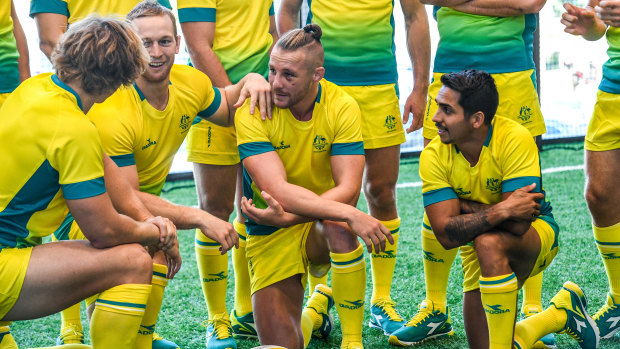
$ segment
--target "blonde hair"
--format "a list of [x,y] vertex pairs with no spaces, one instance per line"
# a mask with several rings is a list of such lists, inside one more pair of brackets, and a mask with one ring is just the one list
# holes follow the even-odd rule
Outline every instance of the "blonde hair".
[[313,68],[322,66],[324,62],[324,51],[321,41],[322,31],[319,25],[312,23],[314,24],[309,24],[300,29],[294,29],[287,32],[276,42],[276,47],[288,51],[295,51],[301,49],[305,49],[309,54],[307,57],[307,61],[312,61],[315,66]]
[[126,18],[130,21],[132,21],[137,18],[155,16],[162,16],[167,15],[170,19],[172,23],[174,36],[176,42],[178,33],[177,35],[176,19],[173,12],[169,9],[161,5],[158,1],[154,0],[147,0],[139,3],[127,14]]
[[91,15],[85,19],[70,26],[66,33],[62,35],[52,54],[51,60],[57,75],[64,82],[79,81],[83,90],[87,93],[97,95],[113,92],[121,85],[129,85],[139,77],[146,68],[150,58],[133,26],[125,20],[117,18],[108,18]]

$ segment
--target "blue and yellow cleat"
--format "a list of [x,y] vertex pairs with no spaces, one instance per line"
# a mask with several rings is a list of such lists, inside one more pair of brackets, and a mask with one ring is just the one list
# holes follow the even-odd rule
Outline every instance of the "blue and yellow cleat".
[[[540,339],[534,344],[533,349],[556,349],[556,341],[554,333],[549,333]],[[542,311],[541,307],[531,305],[526,306],[525,312],[520,313],[523,319],[524,319],[536,314]]]
[[231,323],[227,314],[225,313],[215,315],[213,318],[202,322],[204,327],[206,322],[207,329],[206,336],[206,349],[237,349],[237,346],[233,336]]
[[327,285],[320,284],[315,287],[315,289],[305,307],[315,311],[321,318],[320,324],[315,323],[313,327],[312,338],[321,339],[327,339],[333,328],[333,318],[329,313],[329,312],[335,303],[332,296],[332,290]]
[[382,330],[387,337],[403,326],[405,322],[395,308],[395,303],[390,299],[383,298],[372,304],[369,324],[370,327]]
[[558,309],[564,309],[567,314],[567,321],[565,327],[559,333],[566,333],[578,342],[579,346],[583,349],[593,349],[598,347],[599,341],[599,331],[594,320],[587,314],[587,300],[582,290],[574,282],[566,281],[559,292],[552,298],[551,303]]
[[158,334],[157,333],[153,333],[152,349],[180,349],[180,347],[175,343],[171,341],[165,339]]
[[233,309],[230,314],[233,336],[236,339],[258,339],[253,316],[253,312],[250,312],[243,316],[238,317],[235,309]]
[[18,349],[18,347],[13,337],[10,332],[10,330],[8,326],[0,326],[0,348],[13,349]]
[[611,294],[608,293],[607,298],[607,302],[593,315],[593,319],[595,322],[600,332],[600,339],[608,339],[614,336],[620,329],[620,304],[615,303],[615,301]]
[[68,344],[84,344],[84,337],[82,328],[75,325],[68,325],[62,328],[61,327],[61,332],[57,338],[56,343],[57,346]]
[[399,329],[393,332],[389,338],[389,343],[398,346],[412,346],[427,340],[447,336],[451,336],[454,334],[449,315],[449,308],[446,306],[446,313],[434,308],[434,303],[430,300],[424,300],[420,305],[418,311],[415,316]]

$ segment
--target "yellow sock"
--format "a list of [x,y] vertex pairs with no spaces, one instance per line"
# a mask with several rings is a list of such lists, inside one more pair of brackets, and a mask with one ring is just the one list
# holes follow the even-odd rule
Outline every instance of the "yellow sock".
[[422,241],[424,274],[426,291],[426,299],[431,300],[434,304],[435,308],[445,313],[447,304],[447,291],[449,276],[452,264],[458,252],[458,248],[447,250],[439,243],[433,233],[425,213],[422,229]]
[[529,277],[525,282],[522,287],[523,293],[523,301],[521,309],[521,313],[527,315],[533,312],[539,312],[543,310],[541,296],[543,280],[543,272],[541,272],[533,277]]
[[219,250],[220,244],[208,238],[198,229],[196,229],[195,248],[197,261],[202,288],[208,310],[209,319],[212,319],[215,315],[224,313],[228,315],[226,308],[226,292],[227,284],[228,262],[227,254],[221,255]]
[[126,284],[114,287],[101,293],[95,304],[95,309],[91,319],[90,330],[91,340],[93,349],[126,348],[132,348],[138,333],[138,329],[143,317],[152,286],[143,284]]
[[166,265],[156,264],[154,262],[153,266],[152,287],[143,318],[139,328],[134,347],[136,349],[148,349],[152,348],[153,336],[157,320],[161,307],[164,295],[164,291],[168,281],[166,277],[168,269]]
[[304,307],[302,314],[301,327],[304,339],[304,348],[307,347],[311,339],[312,333],[314,329],[314,324],[318,321],[322,320],[318,314],[314,310],[310,308]]
[[362,246],[361,245],[355,250],[348,253],[330,253],[332,273],[332,282],[333,296],[341,324],[343,343],[353,341],[362,342],[362,327],[364,312],[364,305],[366,282],[366,272]]
[[80,315],[81,307],[81,303],[78,303],[62,311],[61,312],[61,333],[63,328],[70,326],[72,326],[77,330],[82,331],[81,317]]
[[371,300],[371,304],[376,303],[380,298],[391,299],[390,293],[391,289],[391,285],[395,267],[398,243],[399,234],[401,219],[398,218],[387,221],[380,221],[388,230],[390,230],[394,240],[394,245],[386,241],[386,247],[385,251],[371,254],[371,269],[373,286]]
[[593,231],[595,240],[604,264],[610,286],[610,293],[614,299],[620,299],[620,223],[615,224],[615,225],[607,227],[597,227],[593,225]]
[[514,273],[491,277],[485,277],[481,276],[479,280],[481,297],[487,320],[489,332],[489,341],[491,349],[503,348],[512,349],[513,345],[513,336],[516,316],[518,292],[518,286],[517,279]]
[[309,296],[311,296],[316,286],[320,284],[327,285],[328,285],[328,274],[326,274],[322,277],[319,278],[312,276],[308,271],[307,276],[308,286],[309,292]]
[[235,294],[234,307],[237,315],[242,316],[252,311],[251,295],[250,290],[250,279],[248,267],[248,262],[246,257],[247,235],[245,224],[239,222],[235,219],[233,222],[234,227],[239,236],[239,249],[232,249],[232,258],[235,281]]
[[542,312],[541,312],[518,322],[515,327],[515,340],[521,348],[519,349],[531,348],[541,338],[547,334],[561,331],[565,326],[567,319],[566,311],[563,309],[558,309],[552,305]]
[[[1,323],[0,324],[0,348],[3,349],[18,349],[18,347],[13,337],[10,332],[10,330],[8,326],[11,322],[3,322]],[[6,323],[6,326],[3,325]]]

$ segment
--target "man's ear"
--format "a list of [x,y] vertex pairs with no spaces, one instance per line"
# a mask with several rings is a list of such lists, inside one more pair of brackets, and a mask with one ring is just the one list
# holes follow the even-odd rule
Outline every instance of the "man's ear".
[[319,68],[315,68],[313,75],[313,81],[318,83],[321,79],[323,79],[325,72],[325,68],[323,67],[317,67]]
[[479,128],[483,126],[485,121],[486,116],[484,114],[482,111],[479,111],[475,113],[470,117],[470,123],[471,121],[473,127],[475,128]]
[[180,49],[181,36],[179,35],[177,35],[176,40],[176,47],[175,54],[178,54]]

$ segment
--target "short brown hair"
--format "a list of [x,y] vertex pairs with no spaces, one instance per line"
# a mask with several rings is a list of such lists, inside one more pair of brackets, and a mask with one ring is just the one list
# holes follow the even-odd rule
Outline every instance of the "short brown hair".
[[301,29],[294,29],[286,32],[277,42],[275,46],[287,51],[295,51],[302,48],[311,53],[310,57],[312,57],[315,65],[322,66],[324,62],[324,50],[321,41],[322,31],[319,25],[314,23],[307,25]]
[[138,3],[126,16],[127,20],[132,21],[137,18],[155,16],[162,16],[167,15],[170,19],[172,23],[175,40],[177,40],[177,36],[176,19],[173,12],[169,9],[165,7],[160,4],[155,0],[148,0]]
[[133,26],[123,19],[92,16],[71,25],[66,33],[62,35],[52,54],[51,60],[57,75],[64,83],[78,80],[86,93],[97,95],[113,92],[121,85],[129,85],[143,73],[149,61],[149,57],[142,43]]

